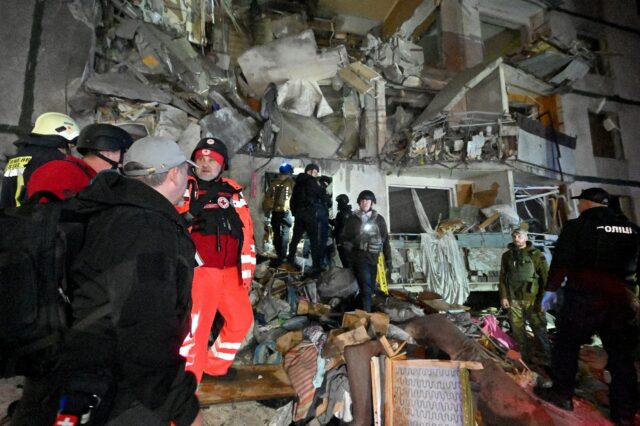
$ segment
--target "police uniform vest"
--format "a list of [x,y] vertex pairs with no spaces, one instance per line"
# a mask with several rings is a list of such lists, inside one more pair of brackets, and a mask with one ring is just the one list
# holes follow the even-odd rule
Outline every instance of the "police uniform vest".
[[536,249],[510,249],[511,256],[508,264],[507,277],[512,298],[520,300],[526,300],[538,294],[538,276],[534,262],[533,255],[539,251]]
[[381,233],[376,220],[378,214],[374,211],[369,219],[363,221],[364,212],[360,211],[355,214],[360,218],[361,222],[360,232],[358,238],[358,242],[357,246],[359,250],[375,254],[377,254],[381,252],[383,248],[383,241]]

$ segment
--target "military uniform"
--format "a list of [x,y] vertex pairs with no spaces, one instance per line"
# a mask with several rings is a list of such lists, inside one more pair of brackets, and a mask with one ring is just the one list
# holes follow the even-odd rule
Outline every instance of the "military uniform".
[[[508,249],[502,256],[499,286],[500,299],[508,299],[510,305],[509,314],[513,337],[518,345],[518,349],[526,360],[531,361],[535,354],[539,362],[546,365],[550,364],[550,346],[546,330],[546,321],[545,314],[541,310],[540,304],[548,274],[548,267],[544,254],[528,241],[523,249],[518,248],[513,244],[509,244]],[[526,331],[527,322],[532,329],[537,347],[537,351],[532,350]]]
[[287,174],[281,174],[272,181],[263,201],[263,209],[267,214],[271,213],[271,223],[273,231],[273,242],[276,253],[280,262],[284,262],[286,258],[290,231],[293,221],[290,209],[290,200],[292,195],[295,182],[291,176]]

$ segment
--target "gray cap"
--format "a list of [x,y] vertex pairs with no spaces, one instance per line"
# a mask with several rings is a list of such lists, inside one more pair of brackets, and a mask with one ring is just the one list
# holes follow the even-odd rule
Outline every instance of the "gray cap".
[[[168,171],[172,168],[186,162],[197,168],[196,164],[189,160],[184,154],[176,142],[168,138],[152,136],[147,136],[134,142],[124,156],[124,174],[128,176],[141,176],[164,173]],[[143,169],[127,170],[127,163],[136,162],[142,165]]]

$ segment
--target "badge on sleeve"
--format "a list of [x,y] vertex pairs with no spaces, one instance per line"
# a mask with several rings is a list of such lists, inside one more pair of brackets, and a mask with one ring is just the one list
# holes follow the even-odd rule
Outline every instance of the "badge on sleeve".
[[230,204],[228,199],[225,197],[219,197],[217,201],[218,206],[223,209],[227,209],[228,208]]

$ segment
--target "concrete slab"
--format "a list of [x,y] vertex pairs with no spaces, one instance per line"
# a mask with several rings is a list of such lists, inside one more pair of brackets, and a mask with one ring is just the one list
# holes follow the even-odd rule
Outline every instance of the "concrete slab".
[[69,2],[62,0],[54,0],[45,2],[44,16],[42,18],[42,32],[40,36],[40,46],[33,90],[34,100],[32,122],[40,114],[49,111],[56,111],[68,113],[66,104],[68,97],[73,93],[67,93],[67,86],[74,78],[81,77],[90,57],[90,52],[92,48],[93,30],[80,20],[75,19],[69,8]]
[[23,97],[24,76],[27,63],[31,33],[31,25],[34,8],[36,0],[26,0],[18,2],[9,2],[3,5],[0,15],[0,37],[3,41],[0,45],[0,55],[3,59],[0,69],[0,91],[4,99],[0,104],[0,123],[10,125],[19,125],[20,107]]

